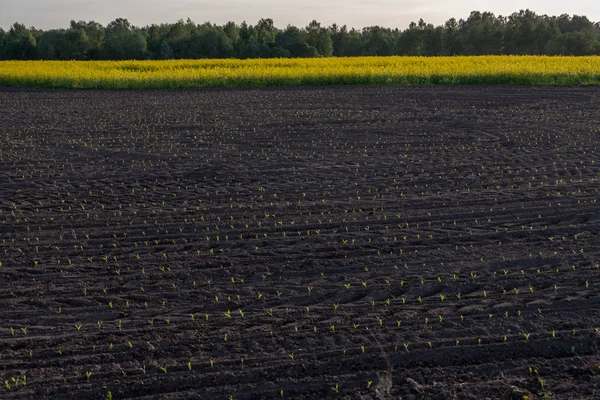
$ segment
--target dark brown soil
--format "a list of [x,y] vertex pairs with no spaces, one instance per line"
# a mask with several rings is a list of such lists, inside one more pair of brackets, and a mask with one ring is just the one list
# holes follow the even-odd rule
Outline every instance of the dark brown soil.
[[342,398],[351,399],[448,399],[593,398],[600,389],[600,203],[600,92],[598,88],[499,87],[350,87],[132,92],[27,90],[0,90],[0,399],[179,399]]

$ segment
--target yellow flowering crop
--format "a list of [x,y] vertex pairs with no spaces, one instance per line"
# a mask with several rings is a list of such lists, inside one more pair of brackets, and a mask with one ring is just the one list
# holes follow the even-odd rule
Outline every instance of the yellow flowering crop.
[[0,62],[0,86],[28,86],[62,88],[97,88],[122,89],[263,86],[294,85],[363,84],[527,84],[567,85],[600,84],[600,57],[499,56],[435,57],[393,57],[322,58],[316,59],[267,59],[237,60],[231,59],[148,61],[8,61]]

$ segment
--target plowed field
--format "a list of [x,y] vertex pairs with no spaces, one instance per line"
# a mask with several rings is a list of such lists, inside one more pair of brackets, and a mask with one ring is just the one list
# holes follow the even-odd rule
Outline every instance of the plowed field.
[[0,398],[5,399],[292,399],[375,399],[592,398],[600,389],[600,204],[600,91],[596,87],[572,88],[480,86],[356,87],[131,92],[0,89]]

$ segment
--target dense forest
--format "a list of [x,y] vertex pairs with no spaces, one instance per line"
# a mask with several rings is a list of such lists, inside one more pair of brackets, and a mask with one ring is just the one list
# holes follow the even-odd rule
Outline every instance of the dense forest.
[[85,60],[235,58],[261,58],[412,55],[432,56],[445,55],[492,55],[496,54],[535,55],[600,55],[600,23],[594,23],[584,16],[571,15],[550,16],[537,14],[529,10],[522,10],[506,17],[487,12],[474,11],[465,19],[450,19],[440,26],[427,23],[421,19],[404,30],[373,26],[357,30],[334,24],[326,27],[315,21],[302,28],[289,25],[284,29],[276,29],[272,19],[261,19],[256,25],[228,23],[222,26],[209,23],[197,24],[190,20],[173,23],[138,27],[133,26],[125,19],[119,18],[104,26],[96,22],[72,21],[68,29],[39,30],[16,22],[7,32],[0,28],[0,59]]

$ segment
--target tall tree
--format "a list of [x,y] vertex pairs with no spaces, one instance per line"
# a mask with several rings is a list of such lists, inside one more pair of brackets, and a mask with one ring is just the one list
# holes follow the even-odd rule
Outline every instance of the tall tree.
[[31,31],[22,24],[16,23],[11,26],[11,27],[7,33],[3,35],[2,42],[2,53],[0,54],[0,58],[7,60],[26,60],[35,59],[37,55],[36,50],[36,40]]
[[432,24],[427,24],[423,31],[423,35],[424,49],[421,55],[430,56],[437,56],[444,55],[444,37],[445,31],[443,27],[441,26],[436,27]]
[[497,17],[492,13],[488,12],[482,13],[474,10],[467,20],[461,20],[461,33],[463,37],[463,41],[465,48],[467,54],[477,55],[490,54],[502,54],[504,45],[503,29],[504,25],[504,20],[501,16]]
[[314,57],[318,56],[318,52],[315,47],[308,45],[305,40],[305,32],[294,26],[288,25],[286,29],[278,33],[276,37],[276,44],[289,53],[291,57]]
[[142,59],[146,58],[147,44],[146,40],[142,33],[132,26],[127,19],[119,18],[108,24],[105,33],[103,50],[106,58],[118,60],[131,59]]
[[276,28],[274,26],[274,21],[270,18],[266,18],[260,19],[255,27],[256,37],[258,42],[267,44],[274,43],[277,32]]
[[547,43],[551,40],[555,39],[560,33],[558,25],[544,16],[537,16],[533,11],[527,10],[521,10],[517,13],[514,13],[508,17],[504,30],[504,52],[507,54],[543,54]]
[[445,31],[443,27],[436,27],[431,24],[427,24],[422,18],[416,23],[412,22],[409,26],[409,28],[400,34],[397,40],[396,48],[397,54],[406,55],[414,55],[433,56],[445,54],[444,45],[444,37]]
[[158,55],[158,58],[162,60],[168,60],[173,58],[173,54],[174,54],[172,49],[168,42],[163,40],[161,43],[160,48]]
[[81,28],[71,28],[66,31],[65,35],[66,43],[66,48],[65,50],[67,59],[78,60],[83,60],[88,59],[88,53],[90,49],[90,41],[85,30]]
[[6,33],[0,26],[0,56],[2,53],[3,43],[3,39]]
[[70,25],[70,29],[75,30],[81,29],[85,32],[87,39],[88,46],[87,51],[87,59],[99,59],[102,54],[102,45],[103,47],[105,28],[101,24],[94,21],[84,22],[86,21],[78,21],[80,22],[71,21]]
[[195,23],[189,19],[186,21],[180,20],[176,23],[170,26],[170,28],[163,38],[169,44],[173,51],[173,58],[198,58],[198,53],[193,44],[192,37],[196,35],[197,31],[197,27]]
[[254,25],[229,22],[223,25],[207,23],[198,25],[189,19],[176,22],[135,28],[125,19],[117,19],[105,27],[96,22],[71,21],[69,28],[44,31],[15,24],[6,32],[0,30],[0,58],[29,59],[133,59],[230,58],[304,57],[331,56],[380,56],[396,54],[426,56],[449,55],[520,54],[572,54],[577,55],[600,54],[600,23],[594,23],[584,16],[563,14],[559,16],[536,15],[532,10],[520,10],[507,17],[497,16],[489,12],[473,11],[467,19],[450,19],[440,26],[429,24],[422,19],[412,23],[404,31],[377,26],[368,27],[358,30],[334,24],[326,28],[314,19],[304,29],[289,25],[283,30],[276,28],[272,19],[263,17]]
[[66,32],[63,28],[59,30],[49,30],[43,33],[40,38],[36,42],[36,49],[38,57],[43,60],[62,60],[66,59],[63,48],[65,47],[67,41],[66,36]]
[[526,54],[530,52],[536,53],[537,51],[535,40],[535,33],[538,22],[537,16],[532,12],[528,10],[520,10],[520,12],[511,14],[508,18],[504,31],[504,50],[506,54]]
[[233,22],[230,21],[223,26],[223,31],[230,41],[232,45],[233,49],[233,57],[238,57],[241,50],[242,45],[238,26]]
[[[171,27],[170,24],[153,24],[143,28],[141,30],[146,39],[147,45],[147,49],[149,57],[155,59],[168,59],[173,58],[173,53],[170,45],[164,40]],[[161,52],[166,47],[162,44],[164,43],[170,48],[166,53]]]
[[442,42],[443,50],[443,54],[448,56],[460,55],[464,53],[463,44],[461,38],[460,29],[459,24],[455,18],[451,18],[445,22],[444,27],[443,44]]
[[198,51],[201,57],[206,58],[227,58],[233,56],[233,44],[222,28],[215,25],[211,25],[209,22],[198,27],[197,38],[196,42]]
[[588,30],[586,31],[570,32],[564,33],[548,43],[546,47],[548,53],[552,55],[569,55],[580,56],[598,54],[598,42],[594,30]]
[[332,56],[333,52],[333,44],[330,31],[327,29],[321,26],[321,24],[314,19],[306,28],[306,43],[310,46],[314,47],[317,51],[319,55],[324,57],[328,57]]
[[255,36],[250,36],[247,42],[242,49],[240,54],[240,58],[244,59],[259,58],[261,54],[261,49],[260,44]]
[[333,55],[341,57],[360,56],[364,55],[365,51],[361,33],[353,28],[349,31],[345,25],[340,28],[335,27],[331,33],[333,45]]
[[371,26],[363,29],[362,34],[365,45],[365,55],[374,56],[388,56],[394,54],[394,47],[396,40],[394,33],[391,29],[378,26]]

